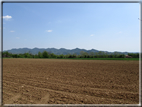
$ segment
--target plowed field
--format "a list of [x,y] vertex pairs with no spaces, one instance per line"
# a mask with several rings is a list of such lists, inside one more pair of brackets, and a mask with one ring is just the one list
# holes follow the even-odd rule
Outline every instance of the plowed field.
[[84,60],[50,59],[16,59],[3,59],[3,104],[138,104],[139,102],[139,61],[122,61],[114,60],[116,61],[106,60]]

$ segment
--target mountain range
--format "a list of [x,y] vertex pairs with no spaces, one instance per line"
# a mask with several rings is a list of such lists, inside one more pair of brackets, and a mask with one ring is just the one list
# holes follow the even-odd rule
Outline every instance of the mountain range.
[[[76,48],[74,49],[68,49],[62,48],[58,49],[54,48],[46,48],[48,49],[40,48],[35,48],[31,49],[27,48],[18,48],[20,49],[16,49],[6,50],[3,52],[8,51],[9,53],[16,54],[30,53],[36,55],[34,54],[38,54],[38,52],[42,52],[45,51],[56,54],[57,55],[63,54],[64,55],[71,54],[75,54],[79,55],[81,51],[87,52],[88,53],[93,52],[94,53],[99,52],[99,50],[93,49],[89,50]],[[120,52],[114,51],[120,54],[124,54],[126,55],[129,53],[127,52]],[[104,53],[111,54],[115,52],[102,51],[100,52],[106,52]]]

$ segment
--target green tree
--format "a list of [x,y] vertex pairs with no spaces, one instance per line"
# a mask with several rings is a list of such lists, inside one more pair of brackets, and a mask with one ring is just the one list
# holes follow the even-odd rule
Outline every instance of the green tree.
[[103,52],[101,51],[98,52],[98,57],[101,58],[102,58]]
[[57,58],[64,58],[64,55],[62,54],[57,56],[59,57]]
[[117,58],[119,57],[117,56],[121,55],[117,52],[114,52],[114,57]]
[[18,57],[20,58],[24,58],[24,55],[23,54],[19,54]]
[[43,57],[41,52],[38,52],[38,58],[42,58]]
[[34,55],[34,58],[39,58],[38,55]]
[[18,55],[16,54],[12,54],[13,59],[14,58],[18,58]]
[[105,58],[108,58],[108,54],[109,53],[105,52]]
[[56,58],[57,56],[53,53],[51,53],[50,56],[52,58]]
[[90,57],[94,58],[95,55],[94,52],[90,52],[89,55]]
[[80,54],[83,58],[87,58],[88,54],[87,52],[81,51]]
[[10,53],[7,51],[5,52],[3,52],[3,57],[12,57],[12,53]]
[[28,53],[24,53],[24,57],[27,58],[31,58],[31,55]]
[[75,52],[72,56],[73,58],[77,58],[77,54]]
[[139,58],[139,53],[128,53],[128,55],[133,57],[134,58]]
[[95,56],[93,57],[98,58],[99,58],[99,56],[98,52],[95,52]]
[[49,55],[47,51],[44,51],[42,54],[43,58],[49,58]]

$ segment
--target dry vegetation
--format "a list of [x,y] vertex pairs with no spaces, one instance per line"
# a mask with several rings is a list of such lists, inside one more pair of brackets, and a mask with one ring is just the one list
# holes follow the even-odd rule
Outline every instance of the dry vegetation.
[[139,104],[139,61],[126,61],[90,60],[80,60],[44,59],[16,59],[3,59],[3,103],[6,104],[83,104]]

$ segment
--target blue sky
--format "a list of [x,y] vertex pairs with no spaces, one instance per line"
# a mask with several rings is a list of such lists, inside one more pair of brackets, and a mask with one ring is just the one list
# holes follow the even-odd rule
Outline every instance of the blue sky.
[[3,6],[3,50],[8,50],[14,48],[36,48],[34,47],[41,48],[55,48],[59,49],[62,48],[71,49],[78,48],[90,50],[88,49],[94,49],[113,52],[115,51],[128,52],[139,52],[140,46],[140,20],[137,19],[140,17],[140,3],[4,3]]

